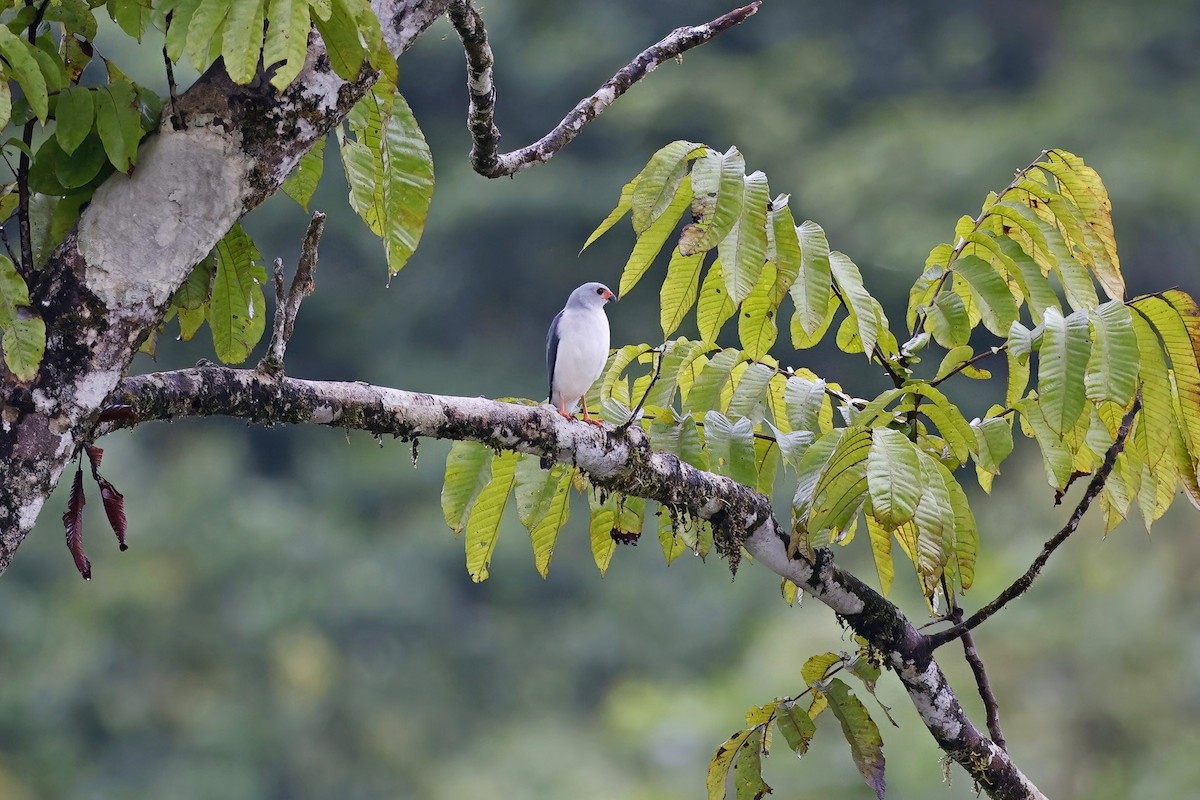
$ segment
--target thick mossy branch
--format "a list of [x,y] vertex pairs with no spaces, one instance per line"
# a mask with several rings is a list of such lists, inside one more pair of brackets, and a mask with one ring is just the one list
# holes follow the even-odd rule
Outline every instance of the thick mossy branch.
[[411,440],[421,437],[476,441],[491,447],[544,456],[579,467],[597,487],[652,500],[712,522],[719,551],[735,564],[743,549],[759,563],[800,586],[830,608],[887,657],[887,663],[897,673],[934,738],[994,798],[1036,798],[1042,796],[999,747],[985,737],[967,717],[924,639],[898,608],[860,580],[837,566],[830,550],[819,549],[813,561],[788,556],[788,532],[777,522],[768,497],[727,477],[697,469],[672,454],[652,449],[644,431],[636,426],[622,432],[566,420],[547,406],[519,405],[480,398],[441,396],[357,383],[310,381],[222,367],[199,367],[124,379],[113,400],[132,409],[97,427],[96,435],[154,420],[227,415],[263,424],[321,424]]

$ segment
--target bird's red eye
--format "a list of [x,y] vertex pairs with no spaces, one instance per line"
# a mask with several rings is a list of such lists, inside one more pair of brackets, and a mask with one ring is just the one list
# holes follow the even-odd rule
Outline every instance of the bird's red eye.
[[601,295],[603,294],[604,290],[600,288],[597,288],[596,290],[596,294]]

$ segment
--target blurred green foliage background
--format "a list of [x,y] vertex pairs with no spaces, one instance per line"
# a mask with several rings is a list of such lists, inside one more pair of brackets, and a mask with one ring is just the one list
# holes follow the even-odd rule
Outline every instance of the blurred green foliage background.
[[[667,570],[654,543],[621,550],[605,578],[590,563],[583,502],[562,535],[548,581],[539,579],[516,519],[504,530],[490,582],[473,586],[437,505],[445,445],[422,441],[416,469],[407,446],[327,429],[260,430],[218,419],[149,426],[106,438],[105,474],[126,494],[131,550],[119,558],[93,494],[86,536],[96,579],[81,582],[60,537],[61,491],[0,583],[0,798],[700,798],[708,759],[750,705],[800,690],[799,666],[808,655],[853,647],[823,606],[786,607],[773,577],[747,563],[734,583],[722,563],[682,559]],[[586,279],[616,283],[631,237],[625,224],[577,259],[578,247],[652,151],[676,137],[741,149],[797,213],[823,224],[833,246],[854,258],[896,322],[929,248],[951,235],[954,222],[1048,146],[1076,151],[1103,175],[1113,199],[1120,252],[1132,293],[1177,286],[1196,294],[1195,246],[1200,228],[1200,1],[913,3],[768,0],[752,21],[652,74],[550,163],[508,180],[485,181],[468,170],[462,49],[442,21],[401,60],[401,84],[435,153],[438,185],[426,235],[414,259],[386,291],[382,249],[350,211],[332,146],[315,206],[329,213],[316,294],[305,303],[288,355],[288,373],[470,395],[543,397],[543,331],[569,290]],[[1014,758],[1051,797],[1187,797],[1200,783],[1200,587],[1196,512],[1177,507],[1149,539],[1135,521],[1105,539],[1089,524],[1061,552],[1032,591],[978,632]],[[729,9],[717,0],[512,1],[483,7],[496,54],[500,125],[509,149],[532,141],[636,52],[678,25],[701,22]],[[982,538],[981,569],[966,606],[979,606],[1022,571],[1067,513],[1053,506],[1034,447],[1024,443],[989,497],[973,493]],[[883,730],[891,797],[974,797],[960,770],[944,789],[938,751],[895,682],[885,675],[879,693],[902,727]],[[814,747],[799,765],[781,748],[766,766],[779,798],[868,797],[832,719],[822,719]],[[265,257],[294,261],[306,216],[282,195],[245,220]],[[865,396],[883,387],[863,359],[825,350],[790,354],[781,344],[774,353]],[[660,340],[653,282],[663,264],[611,312],[614,344]],[[142,82],[165,87],[155,41],[139,49],[113,33],[99,47]],[[211,354],[206,343],[176,344],[168,335],[140,371],[182,366]],[[969,673],[953,645],[940,654],[961,698],[984,721]],[[874,579],[864,539],[837,555],[862,576]],[[924,609],[912,580],[898,580],[895,596],[919,622]],[[956,395],[971,416],[991,403],[979,386]]]

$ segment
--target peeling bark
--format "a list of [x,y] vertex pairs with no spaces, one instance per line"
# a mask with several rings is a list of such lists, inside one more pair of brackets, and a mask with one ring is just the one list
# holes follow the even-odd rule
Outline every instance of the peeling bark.
[[634,426],[622,432],[564,419],[548,405],[527,406],[479,398],[439,396],[359,383],[315,381],[273,376],[263,372],[214,366],[131,377],[123,381],[113,400],[131,407],[130,417],[101,424],[97,435],[155,420],[227,415],[262,424],[318,424],[413,440],[419,437],[477,441],[492,447],[552,458],[578,467],[599,487],[654,500],[712,522],[717,550],[735,563],[743,547],[759,564],[792,581],[838,614],[849,626],[883,652],[939,746],[968,772],[989,796],[1009,800],[1043,797],[1001,747],[992,742],[970,721],[932,653],[929,642],[894,605],[856,577],[836,566],[831,550],[817,550],[814,562],[787,555],[788,533],[775,518],[769,498],[729,478],[700,470],[666,452],[653,450],[644,431]]

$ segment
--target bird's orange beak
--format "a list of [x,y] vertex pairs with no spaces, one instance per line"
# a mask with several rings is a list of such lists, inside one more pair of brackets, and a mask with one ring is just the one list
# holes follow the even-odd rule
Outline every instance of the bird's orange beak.
[[617,301],[618,299],[616,295],[612,292],[607,290],[606,291],[603,296],[606,301]]

